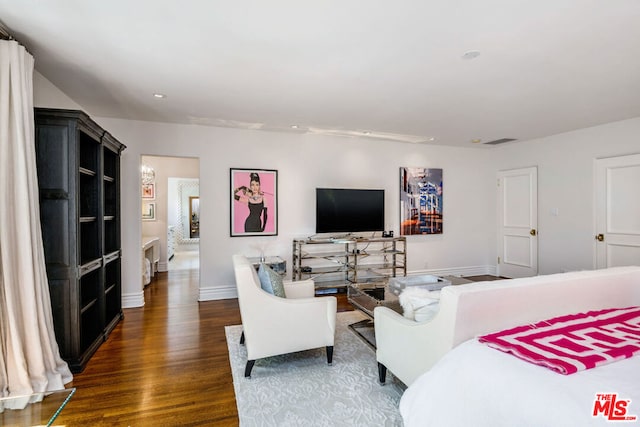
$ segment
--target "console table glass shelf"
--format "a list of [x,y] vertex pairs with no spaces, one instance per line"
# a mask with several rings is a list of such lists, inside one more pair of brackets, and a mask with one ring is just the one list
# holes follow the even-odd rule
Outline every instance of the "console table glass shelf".
[[293,267],[292,280],[302,280],[312,278],[316,285],[316,290],[320,291],[332,288],[339,289],[344,288],[351,283],[378,282],[387,278],[399,275],[406,276],[406,239],[402,237],[345,237],[347,238],[305,239],[298,239],[293,241]]

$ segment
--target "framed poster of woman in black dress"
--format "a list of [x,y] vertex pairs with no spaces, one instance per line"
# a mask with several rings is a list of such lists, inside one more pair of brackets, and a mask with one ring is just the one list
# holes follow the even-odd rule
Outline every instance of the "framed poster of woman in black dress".
[[261,169],[232,169],[230,171],[231,195],[231,236],[277,235],[277,171]]

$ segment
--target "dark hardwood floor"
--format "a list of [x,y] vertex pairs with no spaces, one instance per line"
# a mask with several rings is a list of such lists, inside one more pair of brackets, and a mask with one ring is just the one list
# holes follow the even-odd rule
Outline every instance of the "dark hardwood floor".
[[76,393],[56,421],[56,425],[77,426],[184,426],[207,425],[232,426],[238,425],[236,405],[224,331],[224,325],[241,324],[237,299],[215,301],[197,302],[198,270],[180,270],[159,275],[145,290],[145,307],[124,310],[123,319],[89,362],[84,372],[75,375],[71,386],[78,388]]
[[[237,299],[198,302],[198,270],[180,270],[167,273],[160,273],[144,291],[146,304],[142,308],[124,309],[125,316],[92,358],[83,372],[74,376],[74,381],[67,387],[76,387],[76,393],[56,421],[56,425],[73,427],[78,426],[238,426],[238,417],[224,329],[226,325],[241,324]],[[335,294],[338,300],[338,311],[353,310],[344,293]],[[492,280],[493,276],[476,276],[472,280]]]
[[[160,274],[145,289],[145,306],[141,308],[125,309],[123,319],[91,359],[82,373],[74,375],[74,381],[67,387],[76,387],[76,393],[56,421],[56,425],[77,426],[238,426],[236,404],[224,330],[224,326],[241,324],[237,299],[198,302],[198,270],[179,270]],[[344,293],[338,295],[338,311],[353,310]]]

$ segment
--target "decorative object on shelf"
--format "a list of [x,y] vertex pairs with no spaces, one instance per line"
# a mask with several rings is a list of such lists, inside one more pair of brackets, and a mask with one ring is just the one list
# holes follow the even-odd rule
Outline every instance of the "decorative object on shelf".
[[277,171],[261,169],[232,169],[230,171],[230,187],[231,191],[230,204],[230,233],[232,237],[245,236],[277,235],[277,219],[278,215],[277,204]]
[[156,217],[156,203],[154,202],[142,202],[142,220],[149,221],[155,221]]
[[153,168],[149,166],[143,164],[142,166],[141,164],[141,180],[142,184],[150,184],[155,182],[155,172]]
[[155,183],[150,183],[144,184],[143,182],[142,187],[142,192],[141,190],[142,198],[143,199],[150,200],[154,200],[155,198]]
[[258,251],[259,251],[260,255],[259,260],[260,258],[260,262],[265,262],[265,255],[268,251],[271,242],[270,239],[262,239],[257,241],[256,242],[256,243],[251,246]]
[[443,169],[400,167],[400,231],[401,235],[443,234]]

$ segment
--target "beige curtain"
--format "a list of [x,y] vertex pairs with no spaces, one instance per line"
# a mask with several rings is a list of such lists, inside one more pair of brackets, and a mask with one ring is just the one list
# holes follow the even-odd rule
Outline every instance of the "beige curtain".
[[39,202],[35,158],[32,78],[34,66],[33,57],[15,41],[0,40],[0,347],[0,397],[15,396],[60,389],[73,378],[65,362],[61,359],[58,346],[55,339],[39,217]]

